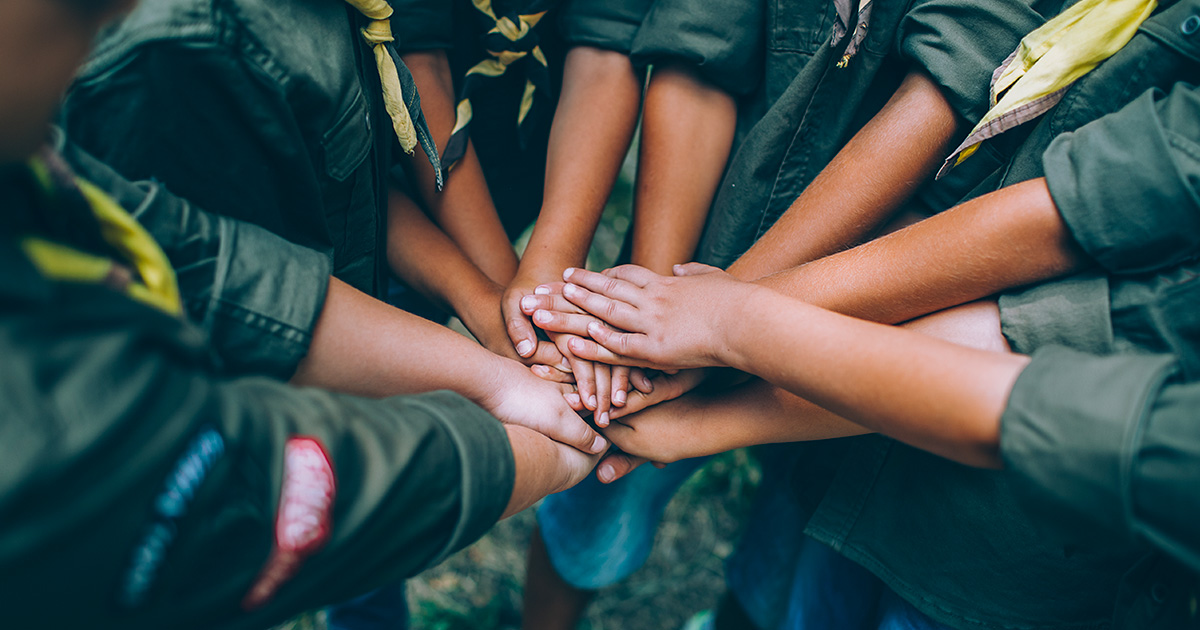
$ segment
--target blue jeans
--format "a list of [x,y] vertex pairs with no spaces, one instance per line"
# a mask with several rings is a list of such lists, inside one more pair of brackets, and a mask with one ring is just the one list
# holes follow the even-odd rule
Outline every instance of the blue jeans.
[[[763,630],[950,630],[914,609],[867,570],[803,534],[806,519],[789,486],[795,451],[784,445],[762,449],[763,479],[737,550],[726,562],[726,583],[750,618]],[[661,470],[645,465],[613,484],[600,484],[593,476],[571,489],[546,498],[536,515],[551,563],[562,578],[577,588],[596,589],[611,585],[636,571],[648,557],[663,510],[678,489],[708,458],[679,461]]]
[[405,583],[401,582],[381,588],[351,600],[327,608],[327,630],[406,630],[408,626],[408,613]]

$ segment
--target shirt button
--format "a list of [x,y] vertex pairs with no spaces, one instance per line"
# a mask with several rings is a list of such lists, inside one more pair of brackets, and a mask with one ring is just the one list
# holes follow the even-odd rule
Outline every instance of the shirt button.
[[1156,604],[1161,604],[1166,601],[1168,593],[1168,589],[1166,585],[1162,583],[1155,583],[1151,589],[1151,597]]
[[1187,36],[1190,36],[1196,33],[1200,28],[1200,15],[1193,15],[1185,19],[1181,25],[1180,29],[1183,34]]

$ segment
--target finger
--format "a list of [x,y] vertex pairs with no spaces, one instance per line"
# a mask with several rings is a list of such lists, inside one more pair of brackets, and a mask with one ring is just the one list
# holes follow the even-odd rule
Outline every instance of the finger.
[[580,416],[573,412],[564,411],[556,417],[551,419],[550,424],[539,430],[548,437],[556,441],[576,448],[587,453],[600,453],[609,446],[607,440],[585,422]]
[[612,369],[612,391],[611,398],[613,406],[618,407],[624,406],[626,402],[628,393],[630,389],[630,380],[631,368],[627,366],[614,366]]
[[538,310],[533,313],[534,324],[543,329],[550,332],[569,333],[575,335],[588,336],[588,325],[594,322],[600,322],[595,317],[589,314],[579,314],[559,312],[548,310]]
[[519,303],[521,298],[514,296],[504,302],[502,309],[506,323],[506,330],[519,356],[527,358],[534,354],[537,348],[537,339],[532,323],[520,312]]
[[626,281],[640,288],[644,287],[652,281],[661,277],[656,273],[643,267],[631,264],[627,264],[605,270],[602,274],[609,277]]
[[654,467],[661,470],[667,467],[667,464],[662,462],[650,462]]
[[634,414],[651,406],[677,398],[695,388],[703,379],[703,371],[699,370],[686,371],[683,376],[664,375],[654,379],[655,386],[652,394],[647,394],[637,391],[630,394],[627,403],[623,407],[613,410],[610,414],[610,421],[619,419]]
[[555,341],[569,362],[576,381],[577,392],[584,407],[594,411],[596,407],[595,386],[595,373],[594,364],[589,360],[583,359],[570,352],[569,346],[577,337],[563,334],[557,337]]
[[636,309],[628,303],[610,298],[593,292],[578,285],[569,283],[564,288],[564,295],[569,301],[595,316],[621,329],[639,331],[642,327]]
[[531,315],[536,311],[541,309],[566,313],[583,313],[584,311],[577,306],[566,299],[560,292],[555,294],[529,295],[522,297],[520,303],[522,312],[526,315]]
[[576,412],[582,412],[586,410],[581,400],[581,398],[578,392],[571,392],[567,393],[564,393],[564,398],[569,406]]
[[596,322],[588,324],[587,333],[596,343],[610,351],[615,355],[645,360],[649,358],[647,354],[649,339],[645,334],[620,332]]
[[629,379],[634,388],[644,394],[651,394],[654,390],[654,386],[652,381],[642,368],[632,368],[629,375]]
[[613,452],[606,456],[597,467],[597,478],[603,483],[610,483],[628,474],[641,465],[647,462],[647,459],[618,452]]
[[557,371],[570,374],[570,368],[569,364],[564,356],[552,342],[538,340],[535,353],[530,358],[523,360],[529,365],[540,364],[554,369]]
[[530,370],[538,377],[551,382],[562,383],[574,383],[574,378],[573,374],[560,371],[545,365],[538,364],[531,366]]
[[677,264],[673,266],[673,273],[677,276],[693,276],[722,271],[717,267],[695,262],[683,264]]
[[596,381],[595,384],[596,398],[595,417],[597,426],[602,427],[608,426],[611,406],[611,395],[612,367],[604,364],[593,364]]
[[594,292],[616,300],[628,303],[635,303],[641,299],[641,288],[630,282],[602,274],[581,269],[568,269],[564,274],[564,279],[567,283],[563,290],[565,294],[571,284],[586,288]]
[[565,283],[561,281],[554,282],[538,285],[535,289],[534,293],[538,295],[556,294],[560,294]]
[[599,362],[611,365],[626,365],[638,367],[654,367],[648,362],[617,354],[600,345],[593,340],[570,335],[566,349],[573,355],[580,359]]

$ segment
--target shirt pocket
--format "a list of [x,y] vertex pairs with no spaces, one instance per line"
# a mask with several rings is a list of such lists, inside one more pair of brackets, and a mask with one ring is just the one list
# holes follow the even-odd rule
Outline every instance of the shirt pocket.
[[373,162],[370,158],[374,141],[374,122],[364,96],[359,92],[348,107],[324,135],[322,141],[325,175],[324,198],[327,223],[334,248],[334,274],[358,288],[369,292],[377,240],[378,220],[381,210],[377,207],[376,180]]
[[768,21],[768,47],[774,51],[814,54],[831,36],[836,13],[832,0],[769,0]]

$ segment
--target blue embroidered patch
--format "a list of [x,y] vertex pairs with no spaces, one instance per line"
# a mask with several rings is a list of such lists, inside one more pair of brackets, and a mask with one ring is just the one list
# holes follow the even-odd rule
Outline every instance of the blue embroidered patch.
[[225,445],[222,437],[214,428],[205,428],[190,442],[166,480],[163,489],[156,497],[153,504],[154,520],[150,523],[131,556],[131,562],[122,581],[118,598],[120,604],[128,609],[142,604],[164,561],[167,550],[174,541],[177,534],[177,523],[186,513],[188,505],[214,465],[224,453]]

